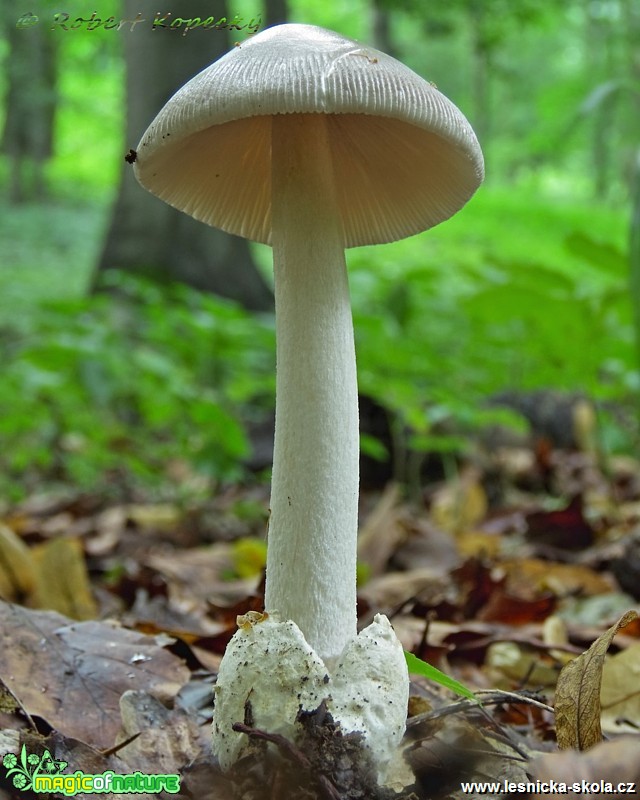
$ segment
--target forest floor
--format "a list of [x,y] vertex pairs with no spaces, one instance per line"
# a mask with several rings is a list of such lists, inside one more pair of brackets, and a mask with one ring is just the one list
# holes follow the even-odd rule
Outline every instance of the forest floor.
[[[624,456],[602,461],[585,453],[519,446],[500,448],[461,467],[453,478],[426,487],[418,503],[408,503],[397,485],[363,493],[359,542],[359,618],[364,625],[379,611],[388,614],[404,648],[463,684],[476,698],[461,698],[439,683],[413,675],[404,745],[405,785],[383,794],[359,787],[331,762],[309,765],[309,749],[271,744],[281,757],[265,765],[254,755],[230,776],[221,774],[211,753],[212,696],[218,665],[240,614],[261,609],[268,490],[263,484],[224,486],[209,502],[189,505],[149,504],[138,498],[116,504],[85,492],[34,496],[4,513],[0,528],[0,798],[34,798],[37,776],[103,775],[179,775],[178,795],[148,783],[146,797],[176,796],[201,800],[400,798],[417,800],[471,797],[546,796],[549,786],[566,784],[569,796],[637,796],[640,788],[640,622],[632,611],[640,605],[640,463]],[[499,782],[496,786],[464,787],[472,781]],[[186,471],[175,480],[193,480]]]

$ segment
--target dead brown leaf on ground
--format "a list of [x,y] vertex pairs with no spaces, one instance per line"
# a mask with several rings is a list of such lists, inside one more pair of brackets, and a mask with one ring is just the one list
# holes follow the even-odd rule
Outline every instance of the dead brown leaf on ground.
[[[558,740],[571,747],[597,742],[600,723],[605,733],[637,732],[640,724],[639,655],[640,620],[631,623],[613,639],[611,624],[638,600],[640,464],[631,461],[622,473],[612,461],[606,470],[592,456],[556,451],[546,453],[542,482],[540,455],[524,449],[508,470],[494,454],[476,454],[453,468],[450,479],[424,485],[421,501],[413,506],[398,487],[381,487],[362,496],[358,594],[361,625],[377,610],[389,614],[404,647],[476,691],[500,688],[500,700],[480,694],[485,710],[456,702],[447,689],[419,677],[412,683],[411,718],[422,717],[422,734],[412,724],[405,744],[413,748],[416,782],[406,786],[401,800],[461,800],[462,773],[470,780],[525,779],[531,756],[543,750],[557,751],[555,719],[549,707],[563,666],[579,683],[558,684]],[[211,696],[219,663],[239,614],[262,610],[264,534],[269,494],[264,485],[230,485],[192,503],[154,503],[133,494],[115,503],[94,495],[68,493],[59,499],[35,496],[0,519],[0,597],[29,606],[59,610],[63,615],[0,604],[0,708],[0,753],[30,737],[80,770],[181,772],[184,797],[190,800],[251,800],[236,790],[245,785],[220,774],[210,751]],[[254,776],[251,799],[286,800],[276,771],[271,785],[254,762],[242,766]],[[567,762],[575,774],[597,775],[607,758],[592,769],[584,756],[600,751],[596,745],[586,754],[572,751],[549,767],[550,777]],[[67,617],[112,617],[120,622],[75,622]],[[541,703],[528,705],[506,699],[509,691]],[[50,555],[39,568],[39,551]],[[167,634],[177,640],[166,649]]]
[[624,733],[634,733],[640,731],[640,643],[637,643],[608,658],[604,665],[602,679],[601,699],[602,715],[602,728],[607,734]]
[[80,620],[96,619],[98,609],[92,592],[81,542],[76,538],[58,537],[49,540],[32,548],[38,571],[38,579],[35,589],[33,603],[35,607],[54,610],[73,619]]
[[52,728],[100,749],[112,748],[121,725],[120,699],[125,692],[134,689],[147,691],[164,702],[170,702],[189,677],[189,671],[181,661],[153,638],[121,628],[116,622],[76,622],[54,612],[31,611],[14,605],[0,603],[0,680],[27,716],[41,718]]
[[559,676],[556,688],[555,700],[557,741],[560,748],[585,750],[597,744],[602,740],[600,695],[603,669],[606,654],[616,633],[639,615],[634,611],[630,611],[598,638],[587,651],[565,666]]
[[[576,798],[593,794],[620,799],[639,796],[640,788],[640,737],[629,737],[601,743],[595,746],[587,752],[569,751],[561,753],[548,753],[534,758],[529,765],[528,770],[533,779],[545,783],[552,781],[566,784],[571,790],[562,794],[563,797]],[[541,800],[550,796],[548,791],[535,791],[529,796],[534,800]],[[575,783],[578,790],[572,790]]]

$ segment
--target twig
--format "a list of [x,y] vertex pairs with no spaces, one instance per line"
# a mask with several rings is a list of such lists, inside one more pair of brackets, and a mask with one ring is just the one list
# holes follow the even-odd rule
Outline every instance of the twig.
[[[478,695],[485,695],[481,702],[480,711],[486,705],[498,705],[505,702],[509,702],[513,704],[520,704],[531,705],[554,714],[553,708],[533,698],[513,692],[493,689],[491,690],[479,690],[474,693]],[[438,709],[434,709],[411,718],[407,722],[407,728],[415,727],[423,723],[461,712],[468,711],[478,711],[479,707],[475,701],[464,699]]]
[[123,741],[116,744],[113,747],[99,752],[106,758],[116,753],[127,746],[141,735],[141,732],[137,732],[128,738]]
[[554,708],[531,697],[514,692],[510,692],[505,690],[492,689],[490,690],[479,690],[474,693],[478,695],[487,695],[488,702],[492,704],[498,704],[504,700],[508,700],[513,703],[520,703],[528,705],[532,705],[540,709],[555,713]]
[[235,723],[231,726],[234,731],[243,733],[252,738],[272,743],[280,750],[283,755],[288,758],[297,766],[305,770],[311,779],[316,781],[321,792],[324,800],[342,800],[334,784],[323,774],[313,774],[311,762],[300,749],[282,735],[270,733],[247,725],[243,723]]
[[311,764],[305,755],[291,742],[283,736],[279,734],[270,733],[239,722],[232,725],[232,729],[237,732],[243,733],[252,738],[272,743],[286,756],[297,765],[306,770],[310,770]]

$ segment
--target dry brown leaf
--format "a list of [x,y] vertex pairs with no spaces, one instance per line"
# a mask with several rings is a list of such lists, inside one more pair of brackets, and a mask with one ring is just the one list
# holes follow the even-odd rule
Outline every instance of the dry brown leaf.
[[209,603],[222,606],[226,606],[244,599],[255,592],[260,580],[259,575],[248,578],[226,580],[225,576],[233,571],[233,546],[228,543],[218,543],[205,547],[195,548],[167,553],[152,554],[145,560],[147,565],[161,573],[166,580],[171,600],[179,603],[184,611],[205,613]]
[[377,504],[360,530],[358,537],[358,560],[368,565],[371,575],[376,576],[382,573],[391,555],[401,540],[406,534],[400,520],[402,510],[399,506],[400,494],[399,486],[391,483],[385,490]]
[[57,537],[68,534],[74,523],[74,515],[68,511],[64,511],[60,513],[41,519],[38,528],[39,534],[47,538],[53,537]]
[[603,670],[601,695],[602,715],[602,725],[604,730],[609,733],[634,732],[640,730],[640,643],[637,643],[607,659]]
[[565,508],[552,511],[545,510],[529,513],[526,517],[527,527],[526,538],[537,545],[549,546],[562,549],[574,550],[587,548],[594,542],[595,532],[589,520],[585,517],[583,497],[577,494]]
[[[610,798],[624,798],[637,797],[637,792],[640,785],[640,737],[624,737],[614,741],[602,742],[585,753],[570,751],[563,753],[548,753],[533,759],[529,765],[529,772],[535,780],[545,783],[552,781],[566,785],[568,791],[561,796],[572,798],[583,797],[593,794]],[[534,800],[542,800],[549,797],[549,793],[540,791],[528,795]],[[632,791],[628,784],[633,784],[635,788]]]
[[484,518],[488,509],[488,502],[486,494],[480,482],[480,477],[476,470],[468,469],[457,479],[447,484],[437,491],[433,498],[431,516],[436,524],[451,533],[458,534],[472,528]]
[[498,622],[511,625],[522,625],[534,622],[540,622],[547,618],[556,608],[556,598],[549,594],[533,598],[521,597],[505,590],[504,586],[498,584],[490,594],[485,604],[476,612],[476,617],[481,620]]
[[142,504],[133,504],[127,507],[128,518],[137,526],[145,532],[150,531],[168,533],[172,533],[180,523],[184,515],[182,511],[175,505],[167,504],[144,505]]
[[33,592],[36,582],[36,571],[31,552],[19,536],[8,526],[0,524],[0,598],[7,600],[24,600]]
[[[213,770],[210,735],[207,726],[201,732],[196,717],[190,717],[180,708],[168,709],[157,700],[143,691],[129,691],[121,699],[123,725],[120,740],[125,741],[125,732],[129,732],[127,738],[132,740],[127,744],[114,748],[115,752],[103,751],[54,729],[45,739],[28,731],[0,731],[0,753],[19,753],[24,743],[28,752],[42,753],[46,748],[56,758],[68,764],[63,774],[74,774],[79,771],[89,775],[100,775],[108,770],[118,774],[181,774],[187,766],[197,760],[207,761]],[[152,800],[171,796],[164,792],[159,795],[144,793],[134,795],[141,800]],[[18,800],[18,794],[4,794],[0,787],[0,800]],[[106,800],[115,800],[125,795],[109,793],[101,795]],[[186,795],[181,792],[178,798],[193,797],[203,800],[204,795]],[[30,792],[23,797],[31,797]]]
[[87,540],[85,545],[87,553],[93,556],[103,556],[113,552],[123,536],[127,523],[127,506],[112,506],[95,515],[93,520],[94,532]]
[[[514,752],[506,736],[502,740],[484,725],[481,717],[474,710],[462,711],[458,714],[444,715],[435,720],[430,715],[424,720],[417,718],[412,719],[411,738],[416,741],[405,749],[404,757],[414,772],[420,798],[462,798],[461,781],[476,781],[519,782],[525,780],[524,763],[513,758]],[[475,793],[468,796],[478,799],[485,794]],[[487,793],[487,797],[495,796]]]
[[[141,590],[137,593],[135,602],[130,611],[124,613],[120,618],[125,626],[149,634],[155,634],[163,632],[175,638],[180,639],[190,644],[199,639],[217,636],[230,629],[228,623],[214,620],[202,613],[190,613],[182,609],[178,603],[172,602],[166,596],[158,595],[150,598],[146,591]],[[233,633],[236,627],[234,618],[233,627]]]
[[563,668],[558,679],[555,698],[556,730],[558,744],[561,749],[574,749],[585,750],[599,743],[602,738],[600,717],[601,711],[600,696],[603,667],[607,651],[616,633],[627,624],[638,616],[635,611],[629,611],[620,620],[597,639],[586,652],[579,656]]
[[181,787],[187,792],[187,797],[199,800],[229,800],[235,796],[237,787],[231,775],[222,773],[219,767],[213,763],[212,758],[200,758],[186,768],[182,773]]
[[[144,691],[128,691],[120,699],[120,709],[122,720],[122,728],[118,736],[119,741],[132,741],[117,751],[119,757],[143,772],[173,774],[179,771],[199,754],[198,731],[195,719],[190,719],[182,709],[169,709],[153,696]],[[213,693],[211,689],[211,706],[213,703]]]
[[478,557],[497,558],[500,553],[502,545],[502,541],[501,537],[481,531],[471,530],[460,533],[456,538],[458,551],[464,558]]
[[504,641],[491,644],[488,649],[485,661],[485,665],[493,682],[499,686],[505,686],[505,678],[508,678],[506,686],[511,687],[514,682],[519,685],[542,687],[554,686],[558,678],[558,667],[548,659],[543,659],[539,654],[524,646],[515,642],[508,642]]
[[542,632],[543,640],[546,645],[557,645],[558,649],[550,649],[549,654],[558,664],[565,665],[571,661],[574,656],[568,652],[569,639],[567,627],[565,621],[558,615],[552,614],[543,621]]
[[[46,739],[41,740],[40,745],[42,749],[48,749],[55,759],[66,761],[68,765],[64,772],[69,775],[79,771],[91,775],[98,775],[108,770],[120,774],[131,773],[140,768],[135,762],[120,758],[120,754],[105,753],[75,738],[66,736],[54,729]],[[103,800],[115,800],[119,796],[112,793],[101,795],[76,795],[80,798],[99,797]],[[19,753],[21,744],[26,744],[28,751],[33,749],[33,742],[22,735],[20,745],[11,752]],[[135,794],[136,800],[152,800],[152,796],[146,794]],[[157,800],[157,796],[153,796]]]
[[536,593],[549,591],[559,598],[578,593],[582,595],[596,595],[611,592],[613,587],[612,581],[587,566],[579,564],[566,564],[533,558],[520,559],[501,562],[500,566],[506,570],[508,579],[507,585],[509,589],[522,586],[532,590]]
[[97,607],[92,594],[81,542],[77,539],[58,537],[33,548],[32,552],[38,567],[38,581],[33,604],[40,608],[51,609],[74,619],[81,620],[94,619],[97,615]]
[[403,572],[390,572],[370,580],[362,587],[357,590],[359,598],[366,600],[372,608],[393,608],[399,606],[412,598],[417,598],[424,603],[436,604],[443,601],[450,583],[446,575],[434,568],[422,568]]
[[450,570],[460,565],[461,559],[456,544],[450,534],[439,528],[426,517],[417,517],[407,514],[403,520],[403,526],[407,535],[407,539],[398,546],[393,554],[393,564],[400,568],[408,571],[420,568],[427,568],[436,569],[441,575],[446,576]]
[[154,638],[120,628],[115,622],[75,622],[55,612],[35,611],[0,602],[0,679],[28,714],[40,716],[62,733],[102,749],[112,747],[121,725],[119,702],[124,692],[133,689],[143,690],[163,701],[171,700],[189,677],[189,672],[181,660],[157,644]]

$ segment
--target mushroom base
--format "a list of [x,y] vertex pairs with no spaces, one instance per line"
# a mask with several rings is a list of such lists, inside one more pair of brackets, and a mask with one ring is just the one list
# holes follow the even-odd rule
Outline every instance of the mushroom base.
[[235,726],[244,730],[249,742],[245,755],[220,780],[225,782],[225,800],[273,800],[280,797],[289,800],[361,800],[365,797],[370,800],[415,800],[413,774],[405,763],[407,790],[404,783],[398,789],[378,784],[377,771],[372,754],[363,744],[363,734],[343,732],[323,703],[316,711],[298,713],[300,735],[294,744],[283,737],[243,725]]
[[239,759],[257,751],[273,758],[287,754],[300,771],[303,764],[300,758],[307,759],[311,775],[322,776],[335,783],[334,766],[339,764],[347,779],[374,786],[384,785],[393,770],[405,728],[409,686],[408,674],[402,648],[387,618],[380,615],[348,644],[332,674],[305,640],[296,624],[291,621],[280,622],[275,615],[256,615],[239,618],[240,628],[229,644],[221,664],[215,689],[213,749],[223,770],[230,770]]

